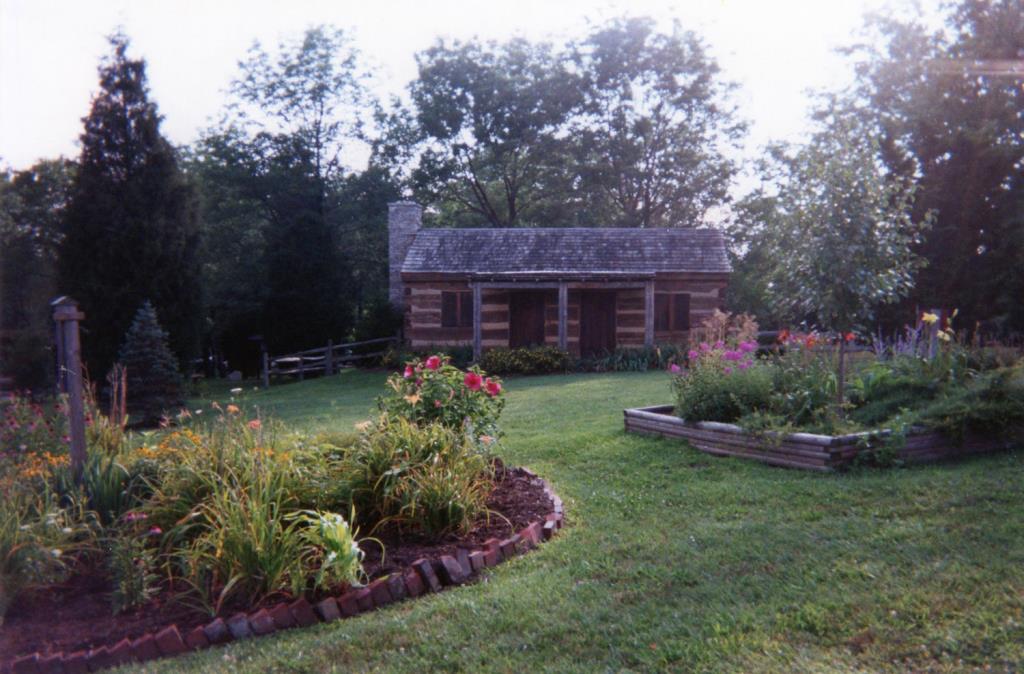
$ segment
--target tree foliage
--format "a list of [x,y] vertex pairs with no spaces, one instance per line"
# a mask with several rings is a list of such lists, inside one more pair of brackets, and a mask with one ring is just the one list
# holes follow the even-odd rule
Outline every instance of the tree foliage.
[[990,329],[1024,331],[1024,231],[1021,227],[1022,190],[1024,186],[1024,92],[1019,75],[1001,74],[978,68],[979,60],[1010,61],[1019,59],[1024,47],[1024,17],[1019,0],[963,0],[948,7],[945,26],[935,32],[916,22],[876,16],[869,24],[871,41],[851,51],[856,60],[860,114],[876,129],[886,167],[918,185],[915,218],[931,210],[936,214],[934,227],[915,249],[930,262],[922,272],[911,300],[922,305],[958,308],[968,324],[991,318]]
[[134,310],[146,299],[151,299],[166,320],[172,349],[184,360],[197,352],[200,331],[201,303],[197,252],[200,241],[199,214],[194,190],[180,170],[174,150],[160,132],[160,119],[156,104],[149,99],[144,61],[127,57],[128,39],[121,33],[110,38],[112,52],[99,66],[100,91],[94,98],[81,135],[81,154],[64,217],[64,236],[60,247],[59,291],[77,299],[87,316],[83,338],[83,355],[93,376],[101,379],[113,361],[122,335],[129,326]]
[[194,169],[210,183],[204,201],[211,220],[207,268],[211,286],[216,289],[215,324],[220,326],[219,336],[239,340],[242,332],[263,334],[273,350],[289,350],[321,344],[344,336],[352,329],[357,303],[353,296],[357,263],[364,253],[352,233],[351,204],[342,202],[344,187],[351,179],[346,170],[346,156],[362,144],[364,117],[372,106],[365,89],[358,54],[342,31],[314,26],[297,42],[283,42],[273,55],[257,44],[249,51],[232,86],[232,100],[223,123],[205,135],[197,147]]
[[928,225],[928,217],[916,221],[912,214],[914,187],[902,179],[884,174],[876,162],[877,148],[852,119],[839,117],[813,138],[812,142],[791,156],[780,156],[787,169],[765,227],[760,252],[764,254],[767,297],[779,315],[798,321],[805,320],[841,333],[864,328],[879,307],[905,298],[912,288],[915,274],[925,263],[914,251]]
[[728,190],[736,167],[723,153],[745,131],[726,102],[731,86],[721,81],[718,65],[708,56],[698,36],[677,26],[671,34],[658,33],[650,19],[617,20],[599,29],[574,47],[576,65],[582,78],[583,108],[572,122],[576,172],[591,213],[587,221],[609,225],[635,227],[691,226],[704,222],[709,210],[729,201]]
[[735,167],[723,152],[743,132],[726,100],[731,87],[721,81],[719,70],[696,36],[677,27],[671,34],[658,33],[650,20],[616,20],[563,47],[518,39],[505,42],[440,42],[418,56],[419,76],[410,89],[413,109],[397,109],[386,120],[386,132],[374,150],[383,161],[412,164],[411,181],[419,200],[435,204],[442,224],[494,226],[691,226],[703,223],[708,210],[726,202]]
[[52,381],[53,368],[49,348],[53,334],[49,304],[56,292],[56,264],[61,235],[61,219],[67,202],[74,166],[69,160],[43,160],[26,170],[0,172],[0,373],[13,377],[18,387],[37,389]]
[[559,212],[571,187],[568,178],[568,146],[563,135],[568,118],[582,101],[578,81],[551,44],[516,39],[506,43],[440,42],[417,56],[420,77],[411,85],[415,130],[409,135],[424,144],[411,180],[421,201],[439,204],[450,223],[482,223],[495,227],[546,224],[565,216]]
[[151,425],[159,420],[164,413],[176,411],[184,402],[183,382],[176,359],[168,346],[168,335],[160,326],[156,311],[150,302],[145,301],[139,308],[125,337],[117,360],[125,367],[127,379],[126,398],[129,415],[137,422]]

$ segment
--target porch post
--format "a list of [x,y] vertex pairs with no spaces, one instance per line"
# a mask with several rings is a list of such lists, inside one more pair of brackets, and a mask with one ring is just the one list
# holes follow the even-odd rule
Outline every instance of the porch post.
[[471,284],[473,295],[473,360],[479,362],[482,351],[482,340],[481,317],[482,311],[481,302],[482,294],[479,282]]
[[650,348],[654,347],[654,281],[650,280],[645,283],[645,322],[644,341],[645,347]]
[[563,281],[559,283],[558,290],[558,348],[567,352],[567,298],[568,294],[567,283]]

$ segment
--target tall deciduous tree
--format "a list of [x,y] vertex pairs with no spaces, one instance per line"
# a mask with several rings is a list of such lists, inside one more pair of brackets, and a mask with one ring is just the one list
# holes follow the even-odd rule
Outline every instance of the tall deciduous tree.
[[13,377],[20,388],[41,388],[53,380],[52,354],[49,348],[53,338],[49,303],[56,292],[56,263],[61,234],[61,220],[67,201],[75,164],[69,161],[61,159],[42,161],[28,169],[14,172],[0,172],[0,373]]
[[[197,150],[197,170],[216,184],[209,195],[232,194],[232,213],[221,212],[219,246],[208,253],[212,272],[227,272],[223,279],[248,275],[257,266],[265,280],[263,294],[247,293],[247,303],[260,302],[262,330],[273,349],[303,348],[343,336],[351,329],[355,315],[352,294],[354,260],[362,252],[351,246],[340,219],[339,189],[346,179],[346,157],[361,146],[363,118],[370,106],[356,52],[343,32],[318,26],[307,31],[299,41],[282,43],[273,55],[257,44],[251,50],[232,86],[233,98],[224,123],[201,140]],[[246,227],[244,212],[251,212],[251,221],[261,223],[259,241],[253,243],[249,257],[230,253]],[[218,257],[234,257],[219,269],[214,267]],[[222,209],[210,200],[207,212]]]
[[577,173],[583,183],[579,188],[593,212],[588,219],[602,224],[636,227],[693,226],[704,222],[709,209],[726,203],[735,165],[723,154],[744,132],[727,100],[732,86],[722,81],[717,64],[710,58],[696,35],[677,26],[671,34],[658,33],[651,19],[618,20],[600,28],[575,46],[575,61],[581,75],[585,102],[572,124]]
[[887,167],[917,183],[916,218],[931,209],[936,212],[935,226],[916,248],[930,263],[922,273],[911,299],[925,306],[957,307],[969,325],[976,320],[989,321],[989,329],[1024,332],[1024,237],[1020,225],[1021,194],[1024,189],[1024,85],[1019,69],[1015,74],[1006,64],[1018,63],[1024,49],[1024,14],[1020,0],[962,0],[948,6],[945,27],[934,31],[917,22],[876,16],[869,24],[871,40],[853,51],[859,78],[856,94],[868,103],[862,113],[877,129]]
[[64,221],[65,235],[60,249],[59,290],[77,299],[87,316],[82,350],[93,378],[101,379],[116,356],[119,342],[141,303],[149,297],[163,317],[169,332],[171,347],[183,361],[197,353],[201,316],[201,303],[197,252],[200,244],[199,213],[194,191],[179,169],[174,150],[160,132],[160,119],[156,104],[149,99],[144,60],[128,58],[129,40],[120,32],[110,38],[112,53],[99,65],[100,91],[94,98],[81,135],[82,150]]
[[[877,163],[878,147],[851,118],[835,119],[805,147],[786,160],[788,172],[780,186],[771,225],[764,230],[763,250],[767,252],[767,296],[780,314],[795,320],[808,320],[841,334],[865,327],[880,306],[904,299],[913,287],[915,273],[925,262],[913,252],[928,224],[927,217],[917,220],[912,215],[914,189],[907,181],[883,173]],[[844,397],[844,340],[840,338],[839,401]]]
[[495,227],[571,224],[569,157],[565,131],[568,118],[581,102],[579,81],[552,45],[519,39],[504,43],[456,42],[449,44],[440,42],[417,56],[420,77],[410,86],[415,113],[405,118],[404,139],[415,139],[423,146],[412,177],[413,185],[420,199],[437,205],[447,224],[485,224]]

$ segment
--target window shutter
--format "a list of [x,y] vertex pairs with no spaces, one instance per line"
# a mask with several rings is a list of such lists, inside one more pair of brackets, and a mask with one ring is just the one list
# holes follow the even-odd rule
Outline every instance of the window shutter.
[[672,331],[686,331],[690,329],[690,295],[683,293],[673,295],[673,320]]
[[670,319],[669,312],[670,308],[669,301],[669,295],[666,293],[655,293],[655,320],[654,322],[656,331],[668,331],[670,328]]
[[460,302],[459,323],[459,327],[471,327],[473,324],[473,296],[472,292],[461,292],[459,295]]
[[441,327],[457,327],[458,315],[457,302],[458,298],[456,292],[441,292]]

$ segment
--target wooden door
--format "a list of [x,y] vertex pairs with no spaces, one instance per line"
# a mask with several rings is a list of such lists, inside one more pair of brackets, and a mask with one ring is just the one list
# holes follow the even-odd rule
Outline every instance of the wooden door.
[[545,330],[545,296],[543,292],[527,291],[515,291],[510,293],[510,333],[509,346],[513,348],[540,345],[544,344]]
[[591,355],[613,350],[616,345],[616,293],[612,291],[587,291],[580,294],[580,351],[582,356]]

